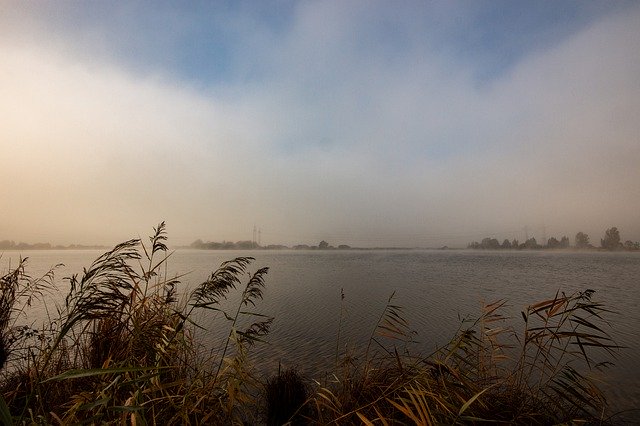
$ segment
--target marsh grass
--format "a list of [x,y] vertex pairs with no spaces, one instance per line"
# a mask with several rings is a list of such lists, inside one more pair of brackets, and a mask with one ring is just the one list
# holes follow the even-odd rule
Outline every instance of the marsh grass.
[[281,425],[287,423],[295,425],[300,424],[306,424],[309,417],[309,407],[307,403],[309,392],[308,386],[303,377],[295,369],[290,369],[283,371],[279,371],[277,375],[267,380],[264,391],[266,412],[265,417],[265,421],[267,425]]
[[[334,371],[319,378],[306,378],[294,370],[285,370],[265,379],[255,376],[251,363],[250,349],[268,334],[272,319],[254,310],[263,296],[267,267],[249,273],[252,257],[240,257],[223,263],[188,294],[181,290],[181,277],[167,277],[166,266],[171,255],[166,246],[165,224],[161,222],[145,244],[136,239],[123,242],[96,259],[83,273],[69,277],[69,292],[44,325],[30,324],[26,313],[31,303],[43,303],[44,296],[55,291],[53,270],[36,280],[25,274],[26,259],[0,278],[0,422],[4,424],[341,424],[464,424],[488,422],[509,424],[608,423],[606,401],[591,373],[602,369],[619,348],[606,333],[608,309],[594,300],[592,290],[569,295],[561,293],[523,309],[519,326],[503,316],[504,300],[484,305],[479,318],[463,322],[449,343],[429,355],[410,352],[415,333],[391,294],[363,348],[350,348],[342,336],[345,293],[341,292],[341,310],[336,338]],[[205,347],[197,336],[211,332],[224,338],[214,347]],[[220,319],[214,331],[197,320],[205,313]]]
[[[25,261],[2,278],[0,335],[4,366],[0,374],[0,413],[3,423],[105,423],[160,424],[183,423],[203,424],[240,422],[250,417],[246,409],[253,401],[258,381],[253,378],[247,351],[268,332],[272,320],[251,310],[261,298],[267,267],[250,274],[248,270],[253,258],[241,257],[224,263],[184,298],[179,292],[180,277],[170,278],[162,273],[170,256],[166,244],[165,224],[160,223],[146,245],[136,239],[123,242],[99,257],[82,274],[69,277],[69,290],[62,304],[34,339],[15,325],[31,302],[52,284],[53,271],[43,280],[32,280],[24,273]],[[223,352],[220,356],[202,357],[203,352],[193,338],[194,332],[200,325],[194,321],[196,311],[219,311],[227,329]],[[240,302],[233,312],[224,311],[221,304],[233,290],[241,292]],[[240,323],[249,323],[245,329],[240,328]]]
[[[608,310],[601,304],[592,300],[593,290],[569,295],[558,293],[551,299],[530,305],[522,313],[522,329],[517,331],[501,313],[505,306],[504,300],[484,305],[481,316],[474,321],[464,321],[456,334],[447,345],[427,356],[414,356],[390,343],[410,339],[409,326],[403,318],[400,308],[392,304],[390,298],[370,339],[360,363],[346,365],[341,376],[334,375],[332,380],[317,384],[316,392],[309,402],[315,409],[315,423],[412,424],[424,425],[469,423],[542,424],[576,423],[607,424],[610,418],[606,410],[606,400],[591,373],[606,367],[609,363],[601,359],[612,357],[619,348],[604,330],[608,325],[604,318]],[[381,349],[371,356],[374,343]],[[379,338],[387,338],[387,345],[383,345]]]

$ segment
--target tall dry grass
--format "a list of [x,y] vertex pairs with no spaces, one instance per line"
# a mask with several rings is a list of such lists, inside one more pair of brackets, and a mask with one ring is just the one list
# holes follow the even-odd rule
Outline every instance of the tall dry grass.
[[[26,259],[0,278],[0,424],[284,424],[471,424],[487,422],[508,424],[609,423],[606,401],[591,373],[605,367],[618,347],[607,334],[606,307],[593,300],[592,290],[569,295],[561,293],[524,309],[518,328],[503,316],[504,301],[486,305],[478,319],[464,322],[449,343],[432,354],[413,354],[407,349],[415,334],[392,294],[374,325],[366,346],[342,353],[342,329],[349,326],[340,316],[335,345],[335,370],[318,381],[289,369],[265,378],[256,377],[250,363],[250,349],[268,334],[272,319],[254,311],[262,297],[268,268],[249,273],[252,257],[240,257],[224,263],[188,294],[181,290],[181,277],[167,277],[166,265],[171,255],[167,248],[165,224],[160,223],[146,244],[137,239],[126,241],[96,259],[83,273],[68,278],[69,288],[63,304],[50,311],[48,321],[40,326],[29,323],[26,313],[30,304],[44,302],[45,295],[55,291],[53,271],[35,280],[25,273]],[[203,326],[197,320],[202,312],[211,312],[222,318],[224,339],[218,349],[205,351],[196,334]],[[238,303],[230,309],[228,297],[238,291]]]
[[[42,328],[26,333],[16,324],[28,305],[51,287],[53,271],[43,280],[33,280],[24,273],[25,261],[2,278],[0,336],[4,365],[0,375],[0,415],[3,423],[75,424],[79,423],[186,424],[234,423],[252,419],[248,408],[255,399],[259,382],[253,377],[248,355],[251,346],[269,331],[271,319],[251,310],[261,298],[267,267],[249,275],[250,257],[241,257],[225,262],[180,302],[180,279],[168,277],[161,272],[170,255],[166,245],[165,224],[160,223],[146,245],[139,240],[126,241],[98,258],[80,274],[69,278],[69,289],[63,304]],[[195,322],[196,313],[205,310],[220,312],[227,328],[224,350],[220,356],[205,356],[193,337],[195,329],[202,326]],[[223,303],[232,291],[242,292],[239,304],[233,312],[224,311]],[[248,319],[250,326],[240,329],[241,319]]]
[[[530,305],[522,313],[522,329],[514,329],[501,313],[505,301],[485,305],[479,318],[471,323],[465,322],[446,346],[427,356],[414,356],[399,350],[397,344],[382,345],[382,338],[401,340],[411,338],[409,328],[398,307],[389,300],[359,364],[345,363],[341,374],[333,375],[333,380],[318,383],[315,394],[309,401],[315,410],[310,422],[321,424],[361,423],[368,424],[413,424],[420,425],[482,423],[525,424],[553,424],[574,423],[607,424],[611,422],[605,398],[600,389],[596,372],[610,364],[602,359],[611,358],[619,348],[605,331],[608,325],[604,318],[608,310],[601,304],[592,300],[593,290],[568,295],[558,293],[553,298]],[[369,353],[372,343],[381,348],[374,357]]]

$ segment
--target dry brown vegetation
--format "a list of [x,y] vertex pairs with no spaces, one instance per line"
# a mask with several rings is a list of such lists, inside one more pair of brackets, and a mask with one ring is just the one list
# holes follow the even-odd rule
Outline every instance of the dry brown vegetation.
[[[24,261],[0,278],[0,422],[7,424],[283,424],[462,424],[486,422],[517,424],[551,424],[571,422],[608,423],[606,400],[589,374],[607,365],[598,360],[618,349],[606,332],[605,307],[592,300],[592,290],[570,295],[560,294],[530,306],[522,313],[522,330],[515,331],[501,314],[504,302],[487,305],[478,320],[463,323],[451,341],[433,354],[415,356],[402,349],[413,335],[400,307],[393,304],[392,295],[361,352],[338,354],[341,333],[337,335],[335,372],[318,382],[291,370],[281,371],[266,379],[257,378],[251,367],[250,348],[268,334],[272,319],[252,310],[262,297],[267,267],[248,273],[252,258],[240,257],[224,263],[180,302],[180,277],[168,278],[163,272],[168,258],[164,222],[156,228],[147,245],[136,239],[124,242],[95,260],[82,274],[71,277],[65,301],[42,327],[22,326],[27,307],[55,289],[52,272],[36,280],[26,274]],[[197,312],[218,312],[227,328],[220,348],[207,348],[195,338]],[[232,291],[240,292],[238,304],[230,309],[224,302]]]

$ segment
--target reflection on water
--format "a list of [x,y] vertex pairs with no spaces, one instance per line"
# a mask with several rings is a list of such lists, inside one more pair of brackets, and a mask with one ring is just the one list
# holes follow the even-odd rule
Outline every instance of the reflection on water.
[[[590,253],[442,251],[209,251],[179,250],[170,257],[167,274],[188,273],[182,280],[186,288],[202,281],[225,260],[248,254],[256,258],[251,271],[269,265],[264,303],[258,305],[259,311],[275,317],[268,345],[258,345],[254,350],[254,361],[262,368],[276,369],[279,363],[285,367],[295,366],[312,375],[322,374],[334,364],[341,306],[341,289],[345,293],[341,348],[354,348],[367,340],[390,295],[395,292],[395,304],[403,306],[406,317],[417,334],[416,343],[408,348],[411,352],[429,353],[447,342],[460,325],[460,318],[479,315],[481,303],[504,299],[508,301],[506,313],[511,316],[514,326],[521,326],[520,311],[528,304],[551,297],[558,291],[569,293],[590,289],[596,290],[595,298],[618,312],[609,318],[614,326],[611,333],[618,343],[625,346],[610,373],[609,395],[615,409],[640,407],[640,372],[636,368],[640,360],[640,284],[640,253]],[[102,252],[98,251],[30,251],[23,254],[30,257],[27,272],[34,277],[42,274],[59,262],[66,264],[56,272],[56,282],[63,291],[67,289],[62,277],[81,272]],[[204,338],[215,346],[226,337],[221,318],[203,320],[209,327]],[[9,263],[16,264],[19,253],[5,251],[0,263],[0,272],[6,271]],[[35,308],[29,319],[44,318],[43,310]],[[61,296],[50,300],[53,304],[62,301]]]

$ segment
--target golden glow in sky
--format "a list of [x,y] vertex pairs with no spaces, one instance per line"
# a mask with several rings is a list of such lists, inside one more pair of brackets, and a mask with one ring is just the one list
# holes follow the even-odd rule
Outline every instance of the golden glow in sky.
[[[197,238],[217,241],[250,239],[254,224],[260,226],[264,244],[316,243],[320,240],[362,246],[461,246],[480,237],[519,238],[525,225],[558,237],[585,231],[596,241],[607,227],[618,226],[624,239],[640,240],[640,7],[636,4],[597,11],[578,22],[527,22],[518,33],[495,14],[487,23],[479,18],[492,3],[471,9],[452,2],[428,7],[416,2],[394,10],[387,2],[292,2],[289,8],[269,14],[255,3],[204,11],[147,7],[140,10],[116,1],[108,12],[86,9],[72,14],[73,5],[62,2],[59,10],[40,3],[9,2],[0,5],[0,187],[0,238],[32,242],[109,244],[147,233],[158,221],[166,220],[171,244],[188,244]],[[505,33],[481,38],[491,24]]]

